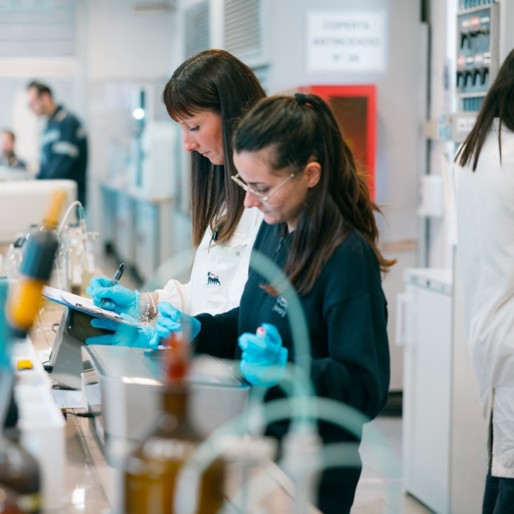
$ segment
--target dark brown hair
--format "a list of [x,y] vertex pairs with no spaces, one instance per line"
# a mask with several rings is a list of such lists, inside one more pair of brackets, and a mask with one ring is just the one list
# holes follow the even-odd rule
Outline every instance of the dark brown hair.
[[500,161],[502,157],[501,138],[501,132],[503,123],[509,130],[514,131],[514,49],[508,55],[499,70],[497,76],[484,99],[475,123],[473,127],[456,154],[455,160],[460,166],[464,167],[472,161],[472,171],[476,170],[481,150],[490,131],[495,118],[499,118],[498,142]]
[[164,88],[162,97],[169,115],[176,121],[183,117],[189,117],[200,111],[211,111],[221,115],[224,150],[224,166],[213,166],[208,159],[197,152],[191,152],[193,239],[195,245],[199,244],[208,226],[213,230],[218,229],[217,242],[228,241],[236,229],[243,211],[244,192],[229,177],[235,173],[232,157],[232,137],[235,126],[250,107],[266,95],[251,69],[228,52],[221,50],[206,50],[191,57],[178,67]]
[[8,135],[11,139],[12,142],[15,143],[16,139],[15,133],[12,130],[8,129],[0,129],[0,134],[2,133]]
[[26,89],[34,89],[37,91],[38,95],[39,96],[46,93],[47,94],[51,97],[53,96],[52,89],[51,91],[50,87],[43,83],[38,81],[32,81],[27,85]]
[[261,100],[247,115],[237,129],[234,142],[234,152],[248,151],[252,152],[267,148],[271,148],[271,168],[276,171],[286,168],[302,171],[310,159],[315,159],[321,166],[321,175],[319,183],[308,191],[307,197],[291,242],[291,247],[285,269],[286,275],[299,293],[305,294],[310,291],[325,264],[342,240],[352,231],[359,233],[370,245],[383,272],[395,262],[384,258],[377,247],[378,233],[374,212],[381,212],[371,199],[365,177],[357,173],[353,156],[328,105],[319,96],[299,94],[297,98],[286,96],[276,96]]

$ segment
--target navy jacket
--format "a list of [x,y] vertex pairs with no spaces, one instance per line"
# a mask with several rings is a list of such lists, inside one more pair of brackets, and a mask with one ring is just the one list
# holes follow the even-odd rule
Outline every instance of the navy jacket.
[[43,133],[41,143],[41,159],[40,168],[37,178],[42,179],[71,179],[77,182],[78,199],[84,206],[86,199],[86,174],[88,153],[86,133],[77,117],[59,105],[50,118]]

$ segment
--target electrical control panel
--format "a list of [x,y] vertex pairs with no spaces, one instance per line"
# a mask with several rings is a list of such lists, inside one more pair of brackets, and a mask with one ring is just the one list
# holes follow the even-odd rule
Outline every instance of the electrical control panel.
[[462,141],[472,128],[478,111],[487,92],[498,71],[499,61],[499,3],[493,0],[461,0],[457,17],[457,33],[456,84],[458,105],[453,128],[454,140]]

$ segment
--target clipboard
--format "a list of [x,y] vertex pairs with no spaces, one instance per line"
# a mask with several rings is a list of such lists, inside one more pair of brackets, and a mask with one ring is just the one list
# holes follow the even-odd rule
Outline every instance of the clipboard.
[[113,311],[96,306],[91,299],[74,294],[67,291],[44,285],[42,293],[43,297],[53,302],[58,303],[73,310],[81,312],[95,318],[104,318],[119,323],[142,329],[143,325],[138,321],[134,319],[128,319],[121,316]]

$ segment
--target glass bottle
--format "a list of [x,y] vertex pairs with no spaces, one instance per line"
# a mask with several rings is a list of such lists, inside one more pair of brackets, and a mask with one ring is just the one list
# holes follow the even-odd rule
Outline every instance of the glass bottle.
[[[163,360],[165,364],[165,377],[161,392],[161,409],[155,427],[133,452],[127,458],[124,469],[124,514],[175,514],[176,488],[178,477],[180,472],[201,441],[200,437],[188,418],[188,408],[190,401],[190,389],[185,379],[187,372],[187,345],[175,336],[167,341],[168,349],[162,350]],[[224,503],[223,491],[225,466],[221,458],[215,460],[200,476],[196,497],[191,495],[193,506],[188,512],[196,514],[217,514]]]
[[0,514],[25,514],[19,507],[17,503],[17,499],[16,495],[13,491],[6,487],[0,484]]
[[24,236],[22,237],[18,237],[14,242],[10,244],[5,258],[5,270],[7,277],[11,280],[17,280],[21,277],[21,273],[20,269],[23,258],[23,251],[26,240]]
[[95,273],[95,252],[94,243],[100,234],[96,232],[84,232],[82,235],[82,246],[83,244],[82,259],[83,263],[82,268],[82,289],[81,294],[86,297],[86,290]]
[[[8,286],[6,281],[0,281],[0,488],[7,487],[17,494],[16,504],[22,512],[29,514],[41,512],[41,476],[38,461],[20,445],[18,439],[19,432],[13,428],[8,431],[4,428],[8,409],[13,397],[14,374],[11,364],[11,348],[12,338],[8,329],[5,317],[5,307]],[[7,498],[8,494],[5,490],[3,495]]]
[[8,437],[5,433],[0,439],[0,486],[7,486],[17,494],[17,505],[25,514],[33,514],[41,512],[42,505],[41,482],[41,477],[39,465],[36,459],[19,443],[17,430],[13,430]]
[[69,285],[69,290],[75,294],[84,296],[87,288],[91,279],[94,275],[95,266],[94,259],[94,251],[93,242],[96,237],[96,233],[86,232],[84,225],[68,227],[64,239],[64,245],[66,253],[66,280]]
[[67,263],[68,267],[67,272],[67,280],[70,286],[70,291],[74,294],[80,295],[82,290],[82,273],[83,269],[82,264],[82,246],[80,228],[75,226],[71,226],[67,228],[66,236],[67,258]]

